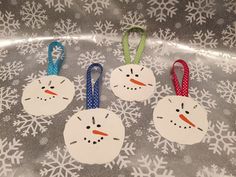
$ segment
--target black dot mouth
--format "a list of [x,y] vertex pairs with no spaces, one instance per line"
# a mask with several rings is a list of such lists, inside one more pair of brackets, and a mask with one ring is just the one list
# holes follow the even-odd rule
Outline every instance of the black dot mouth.
[[93,144],[94,145],[99,143],[103,141],[101,140],[104,140],[104,137],[100,137],[99,139],[95,140],[91,140],[85,137],[84,138],[83,140],[87,142],[89,144]]
[[192,127],[191,126],[187,126],[179,125],[175,122],[172,120],[170,120],[170,123],[177,127],[181,129],[191,129]]
[[139,90],[143,88],[141,87],[129,87],[125,85],[123,87],[127,89],[127,90],[131,90],[131,91],[135,90]]
[[37,100],[42,101],[52,100],[56,97],[54,96],[47,98],[40,97],[36,97]]

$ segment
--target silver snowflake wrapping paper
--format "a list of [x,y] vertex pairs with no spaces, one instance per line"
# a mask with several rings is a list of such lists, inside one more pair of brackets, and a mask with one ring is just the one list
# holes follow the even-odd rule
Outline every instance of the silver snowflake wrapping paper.
[[[173,177],[223,177],[236,176],[236,72],[236,0],[230,0],[142,0],[27,0],[0,0],[0,177],[75,177],[79,176],[94,177],[108,177],[112,176],[121,177],[156,177],[160,176]],[[81,164],[72,159],[64,146],[63,133],[64,126],[69,117],[79,110],[84,109],[85,101],[85,73],[87,68],[93,61],[103,64],[105,70],[101,92],[101,107],[110,109],[120,116],[126,128],[126,135],[125,142],[119,156],[110,163],[102,165],[91,165]],[[155,130],[152,120],[153,108],[160,99],[167,95],[175,94],[170,78],[170,71],[173,61],[180,58],[188,62],[190,69],[190,96],[196,100],[208,111],[209,129],[207,134],[201,143],[190,146],[173,143],[165,139]],[[22,90],[26,84],[37,78],[46,74],[47,62],[47,46],[53,40],[59,40],[65,45],[66,53],[66,58],[60,74],[72,80],[76,87],[76,96],[67,109],[56,115],[49,117],[43,116],[35,117],[24,112],[21,102]],[[140,103],[134,102],[126,102],[116,98],[109,88],[109,79],[111,71],[124,63],[123,53],[121,45],[122,33],[132,26],[140,26],[146,28],[148,33],[148,39],[141,63],[152,69],[156,76],[157,83],[155,93],[149,100]],[[139,38],[134,34],[130,39],[131,54],[134,55]]]

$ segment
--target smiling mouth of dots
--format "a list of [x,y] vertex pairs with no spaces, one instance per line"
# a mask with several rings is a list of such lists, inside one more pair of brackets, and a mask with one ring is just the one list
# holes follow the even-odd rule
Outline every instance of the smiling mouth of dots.
[[96,144],[100,142],[104,139],[104,137],[100,137],[100,138],[96,140],[98,141],[92,141],[88,139],[85,137],[84,136],[84,141],[88,141],[86,142],[89,143]]

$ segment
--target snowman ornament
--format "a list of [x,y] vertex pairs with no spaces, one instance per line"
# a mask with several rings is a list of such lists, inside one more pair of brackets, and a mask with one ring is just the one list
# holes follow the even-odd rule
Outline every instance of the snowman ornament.
[[[112,90],[115,95],[123,100],[130,101],[142,101],[148,99],[153,93],[155,88],[156,80],[155,82],[155,77],[151,69],[148,68],[144,66],[139,65],[141,56],[144,49],[146,37],[146,35],[145,31],[141,28],[136,27],[128,30],[124,35],[122,45],[123,43],[124,56],[126,65],[116,68],[111,74],[110,81],[110,85]],[[128,36],[130,32],[134,32],[136,31],[141,31],[142,35],[141,40],[138,47],[136,55],[134,59],[134,64],[131,64],[131,60],[128,41]]]
[[[74,97],[75,91],[74,84],[67,78],[62,76],[58,76],[62,63],[64,59],[64,47],[60,42],[54,41],[49,45],[48,50],[48,67],[47,71],[48,75],[34,80],[24,88],[21,100],[24,110],[28,113],[37,116],[45,115],[46,116],[53,115],[58,113],[65,109],[70,103]],[[56,47],[60,52],[60,56],[54,62],[52,54]]]
[[[88,110],[83,110],[73,115],[65,125],[64,134],[64,138],[65,144],[69,152],[73,158],[79,162],[89,164],[102,164],[110,162],[118,156],[123,144],[125,135],[125,129],[119,116],[114,113],[110,111],[105,109],[99,108],[99,84],[103,68],[100,64],[96,63],[90,65],[87,71],[86,106]],[[99,67],[100,71],[100,75],[94,85],[92,91],[91,74],[92,70],[96,67]]]
[[[199,104],[194,100],[188,96],[188,91],[189,69],[187,63],[183,60],[178,60],[174,62],[172,70],[172,79],[175,89],[177,96],[168,96],[159,101],[154,109],[153,116],[154,125],[158,132],[165,138],[173,142],[190,145],[192,144],[199,143],[203,138],[207,132],[208,128],[207,111]],[[180,88],[177,76],[174,69],[174,65],[177,63],[183,64],[184,72],[182,83],[182,88]]]

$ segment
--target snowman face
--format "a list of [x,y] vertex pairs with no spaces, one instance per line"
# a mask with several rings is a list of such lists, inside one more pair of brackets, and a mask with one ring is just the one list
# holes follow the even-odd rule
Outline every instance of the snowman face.
[[121,120],[117,115],[110,111],[105,109],[91,109],[87,110],[81,111],[72,116],[67,123],[64,130],[64,137],[65,143],[69,152],[73,158],[82,163],[93,164],[101,164],[109,162],[113,160],[119,153],[122,147],[124,139],[125,134],[125,130]]
[[35,80],[31,83],[26,86],[23,92],[22,99],[22,103],[25,110],[27,112],[30,114],[38,116],[43,115],[52,115],[56,114],[65,109],[72,100],[74,96],[75,92],[74,85],[70,80],[64,77],[60,76],[50,75],[52,76],[45,76],[41,78]]
[[179,96],[168,96],[159,101],[154,110],[153,116],[154,122],[155,127],[162,136],[171,141],[176,142],[180,144],[192,144],[200,142],[206,133],[208,128],[207,114],[206,110],[201,107],[198,103],[191,98],[187,97]]
[[149,69],[143,66],[138,65],[134,64],[128,64],[130,65],[125,65],[118,68],[114,70],[111,74],[110,82],[111,88],[115,95],[120,98],[127,101],[142,101],[149,98],[153,93],[155,88],[156,81],[153,72]]

